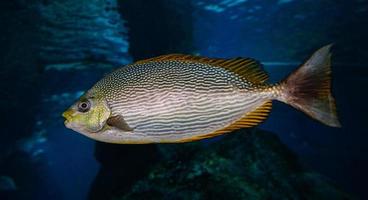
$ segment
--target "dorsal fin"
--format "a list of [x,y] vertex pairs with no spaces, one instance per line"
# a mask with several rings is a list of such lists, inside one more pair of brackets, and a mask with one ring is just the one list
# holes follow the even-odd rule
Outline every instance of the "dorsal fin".
[[200,135],[193,138],[185,139],[177,142],[188,142],[209,138],[227,133],[242,128],[249,128],[257,125],[263,121],[267,118],[271,110],[272,106],[272,101],[270,100],[268,101],[267,101],[263,104],[255,109],[255,110],[250,112],[246,114],[240,119],[229,125],[221,129],[215,131],[211,133]]
[[261,69],[261,64],[257,60],[249,58],[240,58],[242,57],[230,59],[212,58],[203,57],[180,54],[169,54],[152,58],[138,61],[134,64],[141,64],[149,62],[160,61],[169,61],[173,60],[178,61],[183,61],[196,62],[221,67],[238,75],[248,81],[255,83],[261,83],[265,82],[268,78],[266,72]]

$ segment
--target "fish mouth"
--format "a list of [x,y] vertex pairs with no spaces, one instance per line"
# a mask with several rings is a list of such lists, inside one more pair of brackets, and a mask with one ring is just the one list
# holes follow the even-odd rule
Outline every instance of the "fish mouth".
[[66,118],[65,119],[64,124],[67,128],[69,123],[70,122],[72,117],[71,118],[71,114],[69,110],[66,111],[62,113],[62,117]]

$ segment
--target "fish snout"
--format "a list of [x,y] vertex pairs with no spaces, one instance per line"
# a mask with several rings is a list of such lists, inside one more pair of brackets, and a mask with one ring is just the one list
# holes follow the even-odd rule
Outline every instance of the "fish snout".
[[64,124],[66,125],[71,121],[72,117],[72,111],[70,109],[66,110],[66,111],[62,113],[62,115],[65,119]]

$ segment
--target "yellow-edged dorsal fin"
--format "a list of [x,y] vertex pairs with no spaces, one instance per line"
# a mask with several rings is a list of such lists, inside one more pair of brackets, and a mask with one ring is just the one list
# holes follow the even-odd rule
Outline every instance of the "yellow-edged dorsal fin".
[[169,54],[152,58],[138,61],[134,64],[141,64],[149,62],[158,61],[166,61],[173,60],[199,62],[199,63],[208,64],[224,68],[238,75],[248,81],[255,83],[261,83],[265,82],[268,78],[267,73],[261,69],[261,64],[257,60],[249,58],[240,58],[242,57],[230,59],[212,58],[203,57],[180,54]]
[[265,120],[268,116],[271,110],[272,106],[272,102],[273,101],[269,100],[254,110],[246,114],[240,119],[229,125],[221,129],[215,131],[211,133],[201,135],[191,138],[185,139],[177,142],[188,142],[209,138],[227,133],[242,128],[249,128],[257,125]]

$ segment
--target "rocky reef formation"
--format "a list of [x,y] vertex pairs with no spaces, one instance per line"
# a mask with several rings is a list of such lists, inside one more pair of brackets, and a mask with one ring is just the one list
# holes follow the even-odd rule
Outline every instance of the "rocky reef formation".
[[38,9],[42,18],[42,22],[40,26],[41,33],[43,36],[43,43],[40,49],[40,53],[41,59],[48,63],[64,63],[85,61],[99,63],[109,63],[119,65],[129,62],[128,50],[129,44],[127,41],[126,32],[124,25],[124,20],[121,19],[120,14],[117,10],[117,2],[114,0],[83,0],[79,1],[71,0],[60,0],[56,1],[49,1],[38,6]]
[[[274,134],[256,129],[250,130],[243,129],[225,136],[223,139],[209,142],[197,142],[182,144],[167,144],[157,145],[157,155],[161,159],[152,166],[146,165],[145,170],[135,169],[121,169],[119,173],[132,174],[139,174],[138,178],[133,182],[122,178],[113,185],[105,182],[110,187],[110,192],[91,197],[94,199],[117,199],[121,200],[134,199],[244,199],[252,200],[280,199],[350,199],[349,195],[342,191],[323,177],[317,174],[303,170],[294,154],[287,149]],[[126,165],[130,165],[127,160]]]
[[[2,180],[0,184],[2,188],[14,188],[13,184],[17,186],[14,190],[0,190],[0,199],[23,199],[31,197],[37,199],[64,199],[58,186],[48,187],[51,177],[47,177],[51,161],[46,158],[46,154],[53,148],[45,149],[49,143],[48,139],[56,132],[49,129],[56,124],[62,125],[60,113],[77,98],[74,94],[79,94],[95,81],[93,77],[98,77],[115,67],[128,63],[131,59],[127,52],[129,47],[126,35],[126,29],[117,8],[117,1],[113,0],[58,0],[54,1],[42,0],[25,1],[21,0],[0,2],[0,17],[1,21],[0,40],[2,44],[0,48],[1,80],[0,86],[2,98],[0,109],[1,113],[7,113],[1,116],[2,125],[1,129],[2,137],[0,144],[0,177],[10,177]],[[87,75],[81,75],[80,71]]]

